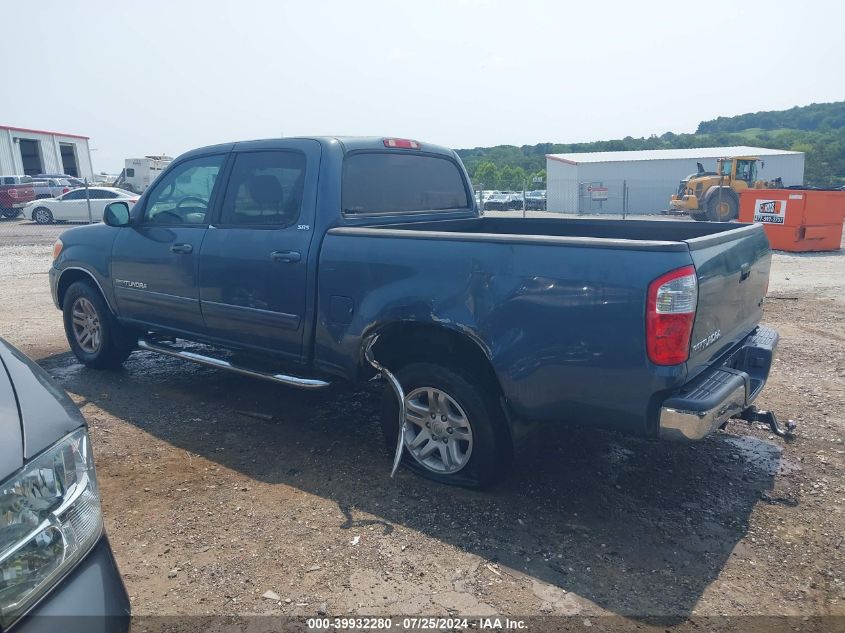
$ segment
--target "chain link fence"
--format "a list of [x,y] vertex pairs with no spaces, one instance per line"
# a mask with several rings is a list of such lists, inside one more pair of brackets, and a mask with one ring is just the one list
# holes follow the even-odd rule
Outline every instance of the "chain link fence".
[[551,212],[572,215],[618,216],[625,217],[632,215],[659,215],[669,213],[669,199],[676,191],[668,189],[665,185],[655,185],[652,181],[632,180],[604,180],[568,184],[554,187],[548,191],[547,210]]
[[139,194],[110,187],[111,183],[89,183],[86,179],[70,182],[60,179],[43,179],[17,176],[9,177],[0,177],[0,245],[7,243],[39,243],[45,240],[50,242],[63,230],[69,226],[101,222],[105,205],[119,198],[133,204]]

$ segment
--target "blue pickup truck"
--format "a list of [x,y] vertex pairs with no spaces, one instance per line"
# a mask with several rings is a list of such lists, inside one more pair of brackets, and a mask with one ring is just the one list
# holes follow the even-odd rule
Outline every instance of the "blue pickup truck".
[[419,473],[440,482],[483,487],[503,471],[527,430],[543,422],[570,422],[604,427],[656,438],[698,440],[748,410],[767,379],[778,334],[760,324],[772,253],[761,226],[730,223],[492,217],[479,214],[465,169],[453,150],[405,139],[331,137],[248,141],[196,149],[176,159],[131,209],[120,201],[106,207],[104,223],[70,229],[56,243],[50,278],[55,305],[63,311],[68,342],[79,360],[94,368],[114,367],[140,348],[304,389],[321,389],[336,381],[364,382],[382,373],[386,379],[382,425],[400,460]]

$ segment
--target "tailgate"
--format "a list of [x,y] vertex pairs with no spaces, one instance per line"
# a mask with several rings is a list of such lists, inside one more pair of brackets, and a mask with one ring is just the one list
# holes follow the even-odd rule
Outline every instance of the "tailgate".
[[740,225],[734,229],[714,235],[687,240],[698,278],[699,292],[696,316],[692,332],[690,355],[687,367],[689,377],[693,377],[702,370],[713,360],[745,338],[761,320],[763,299],[767,290],[771,259],[771,250],[762,225]]
[[10,185],[6,187],[1,195],[5,198],[12,204],[19,204],[29,202],[35,200],[35,191],[32,184],[19,184],[17,185]]

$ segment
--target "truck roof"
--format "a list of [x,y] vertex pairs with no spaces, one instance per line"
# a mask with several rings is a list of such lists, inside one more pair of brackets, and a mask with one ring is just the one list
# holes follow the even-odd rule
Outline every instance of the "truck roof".
[[[344,153],[349,151],[369,149],[385,149],[385,141],[391,139],[399,140],[399,137],[364,136],[300,136],[296,137],[287,137],[241,141],[201,147],[182,154],[179,158],[197,154],[203,154],[213,151],[227,152],[245,145],[255,149],[262,148],[273,149],[285,141],[293,139],[313,140],[321,143],[324,147],[339,146]],[[414,141],[419,143],[419,150],[429,153],[452,155],[454,151],[450,148],[418,141]],[[399,151],[416,151],[411,149]]]

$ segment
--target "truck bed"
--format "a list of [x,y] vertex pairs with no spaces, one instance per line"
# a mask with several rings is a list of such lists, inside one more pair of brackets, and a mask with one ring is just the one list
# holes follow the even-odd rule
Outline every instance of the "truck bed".
[[686,251],[717,243],[723,239],[733,239],[741,228],[753,229],[753,225],[726,223],[679,221],[621,220],[566,218],[533,218],[482,217],[435,221],[379,224],[331,229],[332,233],[378,236],[415,237],[411,232],[416,232],[420,238],[463,239],[476,239],[486,241],[502,241],[567,244],[572,246],[668,251]]
[[[655,402],[732,352],[760,323],[771,254],[761,225],[637,220],[480,218],[335,227],[329,230],[321,247],[318,304],[328,311],[319,317],[315,355],[325,371],[350,373],[355,342],[379,321],[433,322],[473,333],[490,357],[506,396],[517,416],[539,420],[559,419],[563,410],[570,419],[595,422],[597,414],[604,425],[656,435]],[[645,352],[644,316],[647,287],[661,274],[693,264],[696,268],[699,295],[689,360],[680,366],[656,368],[648,363]],[[331,305],[344,301],[355,308],[351,321],[332,312]]]

